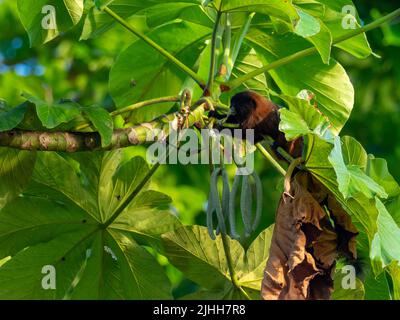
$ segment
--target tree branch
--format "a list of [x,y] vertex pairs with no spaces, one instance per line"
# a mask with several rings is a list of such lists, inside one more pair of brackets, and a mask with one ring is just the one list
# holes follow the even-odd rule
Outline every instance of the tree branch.
[[[131,128],[115,130],[112,137],[112,141],[110,145],[104,148],[102,147],[100,133],[64,132],[50,132],[30,131],[14,130],[0,133],[0,147],[8,147],[16,149],[34,151],[80,152],[81,151],[102,151],[118,149],[136,145],[154,142],[169,135],[171,129],[177,129],[178,119],[181,113],[177,112],[168,115],[164,115],[148,123],[145,123]],[[198,122],[201,122],[204,114],[208,109],[208,104],[203,103],[191,112],[188,117],[188,125],[192,126]]]

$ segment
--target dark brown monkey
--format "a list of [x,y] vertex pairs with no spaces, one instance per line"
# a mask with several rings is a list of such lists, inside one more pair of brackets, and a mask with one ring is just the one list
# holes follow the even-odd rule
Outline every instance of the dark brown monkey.
[[297,158],[302,155],[303,143],[302,137],[294,141],[288,142],[285,137],[284,133],[279,130],[280,117],[279,112],[279,107],[266,98],[255,92],[251,91],[244,91],[233,96],[231,100],[231,110],[226,122],[233,124],[238,124],[243,129],[255,129],[255,144],[263,140],[265,136],[270,136],[275,142],[273,148],[276,152],[277,147],[281,147],[293,157]]

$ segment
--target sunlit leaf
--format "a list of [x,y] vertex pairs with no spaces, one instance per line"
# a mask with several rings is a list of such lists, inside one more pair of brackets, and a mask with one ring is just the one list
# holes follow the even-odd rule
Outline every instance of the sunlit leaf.
[[36,154],[33,152],[21,151],[8,148],[0,148],[0,209],[6,205],[11,200],[20,194],[31,178],[36,158]]
[[103,108],[99,106],[93,105],[94,106],[87,107],[82,109],[84,113],[89,119],[93,124],[98,131],[101,136],[102,140],[102,146],[104,147],[108,146],[111,142],[114,127],[112,118],[108,111]]
[[[26,190],[24,195],[9,203],[0,213],[0,257],[13,256],[0,269],[0,297],[12,299],[170,299],[170,289],[168,280],[162,268],[153,257],[141,244],[158,245],[161,233],[172,230],[178,223],[168,210],[169,198],[160,193],[148,190],[148,185],[142,182],[148,171],[146,163],[141,158],[126,159],[123,151],[117,151],[102,158],[85,156],[63,157],[53,153],[45,153],[40,155],[33,181]],[[52,268],[56,271],[56,287],[52,290],[45,290],[42,284],[45,266]],[[102,190],[110,190],[108,199],[112,206],[104,206]],[[127,207],[121,207],[121,203],[132,197],[133,201]],[[25,214],[29,206],[29,215]]]
[[63,32],[67,31],[79,22],[82,16],[84,7],[83,0],[18,0],[18,8],[22,22],[29,35],[31,45],[36,45],[47,42],[53,39]]
[[[109,83],[111,94],[115,101],[118,108],[127,106],[138,101],[142,101],[147,99],[171,95],[175,95],[181,91],[183,83],[187,77],[183,72],[159,53],[150,47],[143,41],[140,40],[135,42],[123,52],[121,54],[115,63],[111,71]],[[205,46],[205,40],[211,34],[212,30],[195,24],[181,22],[166,25],[156,30],[149,35],[152,39],[179,59],[189,67],[192,67]],[[170,104],[159,105],[143,108],[132,113],[132,120],[135,124],[150,120],[168,111],[173,106]],[[175,36],[179,33],[179,37]]]
[[[163,236],[167,256],[173,264],[181,270],[188,278],[214,293],[220,299],[235,296],[243,300],[244,296],[239,292],[237,292],[231,280],[225,252],[222,240],[220,235],[214,242],[209,236],[207,228],[196,226],[192,226],[179,229],[173,233],[169,233]],[[233,264],[233,268],[237,276],[238,282],[246,292],[252,296],[259,296],[264,269],[269,253],[269,248],[273,230],[272,226],[260,234],[246,252],[238,241],[228,239],[229,248]]]

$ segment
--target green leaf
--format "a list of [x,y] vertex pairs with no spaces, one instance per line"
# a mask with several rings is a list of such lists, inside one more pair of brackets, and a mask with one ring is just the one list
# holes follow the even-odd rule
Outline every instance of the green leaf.
[[288,22],[294,25],[296,21],[299,17],[295,7],[292,5],[291,1],[269,0],[231,0],[227,1],[224,1],[222,5],[222,11],[236,12],[237,11],[243,12],[244,11],[249,13],[252,12],[256,12],[266,14],[272,17],[278,18]]
[[394,262],[388,267],[389,272],[392,279],[393,289],[393,299],[396,300],[400,300],[400,266],[399,264]]
[[[208,16],[201,9],[198,1],[184,0],[155,0],[151,1],[135,0],[114,0],[107,6],[122,18],[131,20],[136,29],[143,32],[147,30],[147,26],[154,27],[170,22],[181,17],[190,22],[193,15],[196,21],[200,20],[202,24],[208,25],[212,27],[212,22]],[[96,37],[107,31],[116,24],[112,17],[94,7],[90,9],[85,21],[81,37],[82,41],[91,38]],[[144,23],[140,23],[141,17],[145,16]]]
[[295,29],[295,33],[300,36],[301,36],[314,45],[317,49],[322,59],[325,64],[329,64],[330,59],[331,55],[331,48],[333,39],[330,31],[326,25],[320,20],[316,18],[302,10],[298,10],[300,19]]
[[[357,165],[346,165],[342,151],[341,141],[339,137],[335,137],[334,148],[329,156],[329,160],[333,167],[336,173],[339,189],[345,199],[356,196],[358,192],[363,194],[370,199],[374,198],[376,195],[382,198],[387,198],[388,196],[384,189],[371,178]],[[352,149],[350,145],[348,149]]]
[[[79,22],[82,16],[84,7],[83,0],[18,0],[17,3],[21,20],[25,28],[28,32],[31,45],[36,45],[48,42],[56,37],[61,33],[67,31]],[[49,24],[48,21],[52,21],[53,25]]]
[[293,3],[304,11],[314,16],[315,17],[321,17],[324,15],[325,11],[325,7],[320,1],[312,0],[293,0]]
[[346,273],[342,273],[342,269],[336,270],[334,277],[334,291],[331,298],[333,300],[364,300],[365,295],[365,291],[363,283],[359,278],[355,278],[355,288],[344,288],[342,284],[343,280],[345,281],[347,280],[343,278],[346,276]]
[[391,299],[391,295],[386,276],[384,273],[376,277],[374,275],[372,272],[369,272],[364,281],[365,295],[365,299],[368,300],[389,300]]
[[[248,45],[244,42],[239,53],[232,71],[232,79],[237,78],[253,71],[258,68],[262,67],[262,63],[254,50]],[[269,94],[267,90],[268,86],[265,74],[262,74],[246,82],[242,86],[237,89],[238,92],[243,90],[244,88],[255,91],[265,96]]]
[[[361,171],[366,167],[368,159],[365,151],[360,144],[351,138],[343,139],[343,151],[347,164],[342,158],[335,166],[327,159],[332,155],[332,151],[334,147],[331,143],[313,135],[309,135],[308,140],[306,154],[306,166],[313,176],[327,187],[341,204],[346,212],[350,214],[353,222],[357,228],[367,236],[372,269],[375,276],[381,274],[385,267],[392,263],[393,259],[397,259],[397,241],[390,243],[394,239],[398,239],[398,234],[399,230],[393,217],[388,213],[386,209],[378,198],[368,198],[373,191],[366,189],[365,186],[370,184],[370,181],[365,181],[365,177],[369,177],[362,171],[364,176],[356,187],[363,189],[362,182],[365,182],[363,192],[358,192],[351,198],[345,199],[339,188],[338,182],[336,178],[336,172],[343,170],[344,174],[342,177],[346,180],[346,164],[357,168]],[[379,188],[380,186],[373,182],[372,184]],[[359,179],[356,175],[353,179]]]
[[[109,84],[111,94],[118,108],[124,107],[135,102],[162,96],[174,95],[181,90],[187,76],[163,56],[151,48],[142,40],[138,40],[125,50],[119,57],[111,70]],[[180,22],[166,25],[155,30],[149,36],[156,42],[176,57],[186,65],[190,67],[194,65],[205,45],[205,40],[211,33],[211,29],[185,22]],[[143,108],[132,113],[132,121],[135,123],[141,123],[152,119],[170,110],[172,106],[170,103]],[[132,88],[132,82],[136,83]],[[179,37],[175,36],[179,33]]]
[[[172,230],[179,224],[169,211],[170,199],[161,193],[148,190],[148,185],[141,180],[149,172],[146,164],[142,158],[128,159],[128,154],[124,151],[109,153],[103,158],[96,155],[85,155],[61,156],[54,153],[40,153],[35,171],[34,180],[25,191],[24,195],[11,202],[0,211],[0,258],[12,256],[0,269],[0,298],[19,299],[165,299],[171,298],[169,282],[163,270],[154,257],[141,245],[161,245],[161,233]],[[56,271],[56,290],[45,290],[42,286],[42,280],[45,275],[42,271],[44,266],[53,266]],[[108,200],[113,202],[111,206],[105,206],[102,190],[111,190]],[[127,207],[121,207],[121,203],[133,194],[133,200]],[[120,215],[115,215],[115,208],[122,209]],[[29,216],[25,213],[29,206]]]
[[12,108],[8,110],[4,110],[0,109],[0,132],[3,132],[11,130],[15,128],[21,123],[24,118],[25,114],[27,110],[27,106],[26,104],[22,104],[14,108]]
[[2,208],[10,201],[21,193],[30,180],[33,170],[36,158],[36,154],[33,152],[21,151],[8,148],[0,148],[0,209]]
[[102,139],[102,146],[104,147],[108,146],[111,142],[113,133],[114,125],[113,120],[111,116],[108,111],[100,106],[94,105],[93,106],[82,108],[82,110],[98,131]]
[[301,10],[297,10],[300,17],[300,19],[296,25],[295,29],[295,33],[305,38],[313,36],[317,34],[321,31],[321,25],[318,20],[311,15]]
[[[198,226],[191,226],[178,229],[177,231],[163,235],[164,245],[166,250],[166,254],[170,261],[184,273],[188,278],[214,293],[219,299],[234,296],[235,288],[231,281],[227,260],[223,246],[221,235],[214,241],[209,237],[207,228]],[[240,286],[247,292],[252,295],[259,295],[265,265],[268,258],[269,250],[273,229],[273,227],[269,227],[259,235],[246,252],[244,250],[240,243],[235,240],[228,238],[228,242],[235,272]],[[244,297],[236,292],[236,296]]]
[[[354,90],[349,78],[342,66],[331,58],[329,65],[324,64],[319,57],[314,55],[280,67],[269,72],[273,79],[284,94],[291,96],[295,96],[304,89],[315,93],[315,99],[322,114],[328,118],[332,126],[331,130],[335,134],[339,133],[349,118],[354,102]],[[292,34],[288,34],[281,36],[273,36],[259,29],[252,29],[247,37],[258,54],[264,65],[274,62],[278,59],[286,57],[298,51],[309,47],[307,41],[298,36]]]
[[[319,2],[325,6],[325,11],[323,17],[321,17],[323,21],[329,29],[334,39],[347,34],[350,30],[343,28],[342,22],[344,17],[346,16],[346,12],[343,12],[343,8],[346,6],[352,6],[356,12],[356,8],[351,0],[339,0],[335,1],[327,0],[319,0]],[[335,45],[337,47],[348,52],[358,58],[362,59],[367,57],[371,55],[372,51],[368,42],[365,34],[361,34],[348,40]],[[356,27],[360,27],[360,23],[356,23]]]
[[400,195],[400,186],[390,173],[388,169],[387,163],[385,159],[381,159],[370,156],[368,159],[367,172],[368,176],[369,176],[380,185],[384,188],[389,197],[389,198],[393,198]]
[[327,120],[309,101],[295,97],[291,97],[286,95],[279,95],[288,105],[290,109],[280,109],[281,121],[279,127],[280,131],[284,132],[286,137],[289,141],[313,132],[323,138],[331,124]]
[[371,260],[375,260],[381,262],[383,267],[390,265],[394,261],[400,266],[400,229],[395,222],[381,201],[376,197],[376,206],[378,210],[377,227],[377,231],[372,242],[371,249]]
[[23,96],[29,101],[35,105],[37,114],[40,120],[45,127],[49,129],[53,129],[63,123],[67,123],[75,118],[81,114],[80,108],[79,104],[73,102],[69,102],[50,104],[45,101],[24,92]]
[[181,1],[173,0],[165,0],[158,4],[152,5],[139,13],[146,16],[147,23],[150,28],[154,28],[163,24],[171,22],[176,19],[181,19],[185,21],[194,23],[212,28],[214,24],[214,20],[212,18],[214,15],[214,11],[201,8],[196,0],[179,0]]
[[349,136],[340,137],[343,144],[342,147],[343,158],[347,166],[348,165],[356,166],[365,171],[367,168],[368,157],[367,153],[361,144],[357,140]]
[[279,125],[279,130],[285,133],[285,136],[288,141],[291,141],[301,136],[306,135],[311,132],[311,131],[306,122],[299,114],[290,111],[286,109],[280,109],[280,117],[281,121]]

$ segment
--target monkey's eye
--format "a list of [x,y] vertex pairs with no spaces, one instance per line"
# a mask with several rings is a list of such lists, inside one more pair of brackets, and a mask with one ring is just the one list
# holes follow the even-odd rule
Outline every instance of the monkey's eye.
[[237,113],[235,109],[234,108],[230,108],[228,114],[228,116],[235,116]]

